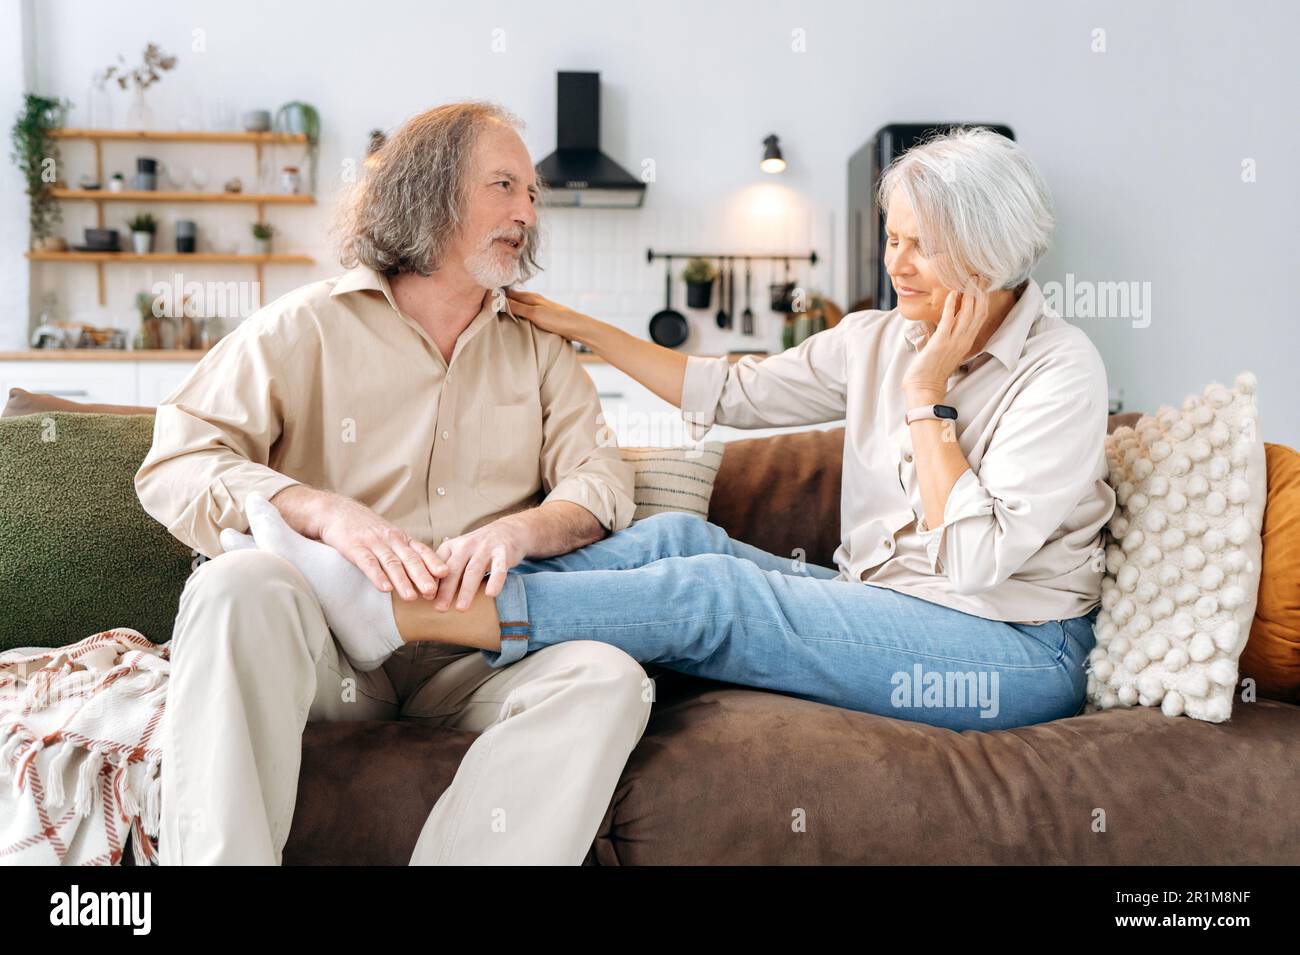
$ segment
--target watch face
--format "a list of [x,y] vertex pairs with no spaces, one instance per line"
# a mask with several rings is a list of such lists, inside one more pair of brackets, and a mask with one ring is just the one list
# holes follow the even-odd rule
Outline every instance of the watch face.
[[956,409],[947,405],[940,404],[934,406],[934,411],[937,417],[941,418],[956,419],[958,415]]

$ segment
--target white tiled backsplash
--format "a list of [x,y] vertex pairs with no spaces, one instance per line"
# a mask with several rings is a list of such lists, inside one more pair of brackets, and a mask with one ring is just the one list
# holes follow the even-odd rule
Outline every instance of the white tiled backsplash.
[[[563,304],[648,339],[649,318],[665,306],[665,260],[646,261],[646,251],[806,255],[815,249],[819,264],[793,261],[790,278],[801,286],[833,295],[833,215],[829,212],[793,210],[767,215],[729,211],[639,209],[631,210],[545,209],[542,216],[543,238],[541,260],[545,270],[524,286]],[[691,335],[681,349],[689,353],[721,354],[734,349],[780,351],[783,316],[769,308],[769,284],[784,280],[784,263],[761,261],[752,262],[751,306],[755,316],[753,337],[741,334],[740,314],[744,307],[744,262],[738,263],[732,329],[718,329],[714,318],[720,303],[716,284],[709,310],[687,309],[685,285],[679,277],[687,261],[673,259],[673,306],[687,317]]]

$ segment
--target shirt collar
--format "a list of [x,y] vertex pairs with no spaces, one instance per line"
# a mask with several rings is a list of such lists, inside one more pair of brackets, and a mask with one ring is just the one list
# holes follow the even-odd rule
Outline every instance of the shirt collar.
[[[345,273],[337,279],[331,293],[332,297],[352,292],[369,290],[380,291],[394,310],[400,312],[392,293],[391,286],[386,275],[365,265],[358,265]],[[509,299],[502,288],[500,308],[496,313],[498,317],[504,315],[517,322],[521,320],[511,312]],[[487,310],[492,307],[495,290],[487,290],[483,300],[483,309]]]
[[[973,365],[978,357],[986,353],[996,358],[1009,370],[1014,368],[1022,353],[1029,331],[1035,320],[1044,313],[1045,300],[1040,288],[1031,277],[1026,287],[1010,311],[979,353],[968,360],[967,365]],[[928,334],[923,323],[905,319],[903,335],[915,350],[919,350]]]

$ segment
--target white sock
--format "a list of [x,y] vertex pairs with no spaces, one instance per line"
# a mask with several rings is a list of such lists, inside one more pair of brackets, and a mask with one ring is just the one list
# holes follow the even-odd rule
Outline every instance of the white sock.
[[226,550],[246,549],[251,546],[276,554],[292,563],[310,583],[322,608],[327,624],[356,669],[366,671],[377,669],[393,652],[404,645],[395,621],[390,593],[378,590],[362,571],[329,545],[303,537],[286,523],[274,505],[257,493],[246,498],[245,507],[252,533],[251,538],[231,529],[222,530],[221,543]]

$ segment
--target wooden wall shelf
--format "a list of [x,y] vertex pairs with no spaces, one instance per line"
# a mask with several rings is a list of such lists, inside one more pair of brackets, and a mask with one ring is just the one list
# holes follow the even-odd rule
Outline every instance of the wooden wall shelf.
[[65,348],[47,348],[10,351],[0,351],[0,361],[20,360],[25,361],[159,361],[198,360],[207,354],[206,350],[154,349]]
[[303,194],[229,193],[225,192],[207,193],[188,191],[171,192],[126,190],[117,192],[107,190],[65,189],[52,189],[51,193],[56,199],[73,200],[150,202],[198,202],[306,205],[315,204],[314,196]]
[[[91,141],[94,148],[96,181],[104,183],[103,142],[182,142],[216,144],[250,144],[254,146],[259,169],[263,146],[290,145],[309,146],[307,135],[276,132],[149,130],[125,130],[65,128],[50,131],[54,139]],[[28,260],[54,263],[87,262],[95,264],[97,269],[99,304],[106,303],[104,267],[108,263],[129,264],[167,263],[248,264],[256,268],[260,306],[265,265],[313,264],[310,256],[289,254],[253,255],[206,253],[180,254],[156,253],[149,254],[33,251],[27,253]],[[258,222],[266,221],[265,207],[269,205],[313,205],[314,195],[300,194],[169,192],[136,190],[113,192],[103,188],[94,190],[57,188],[51,191],[54,199],[95,202],[97,226],[104,228],[104,202],[222,203],[255,205]]]
[[265,145],[278,145],[307,144],[306,134],[295,134],[279,132],[213,131],[170,131],[63,128],[50,131],[51,138],[105,141],[227,143],[235,144],[246,143]]
[[260,254],[222,253],[156,253],[138,254],[130,252],[30,251],[24,254],[33,261],[62,262],[125,263],[177,263],[192,262],[198,264],[314,264],[314,258],[306,255],[283,253]]

